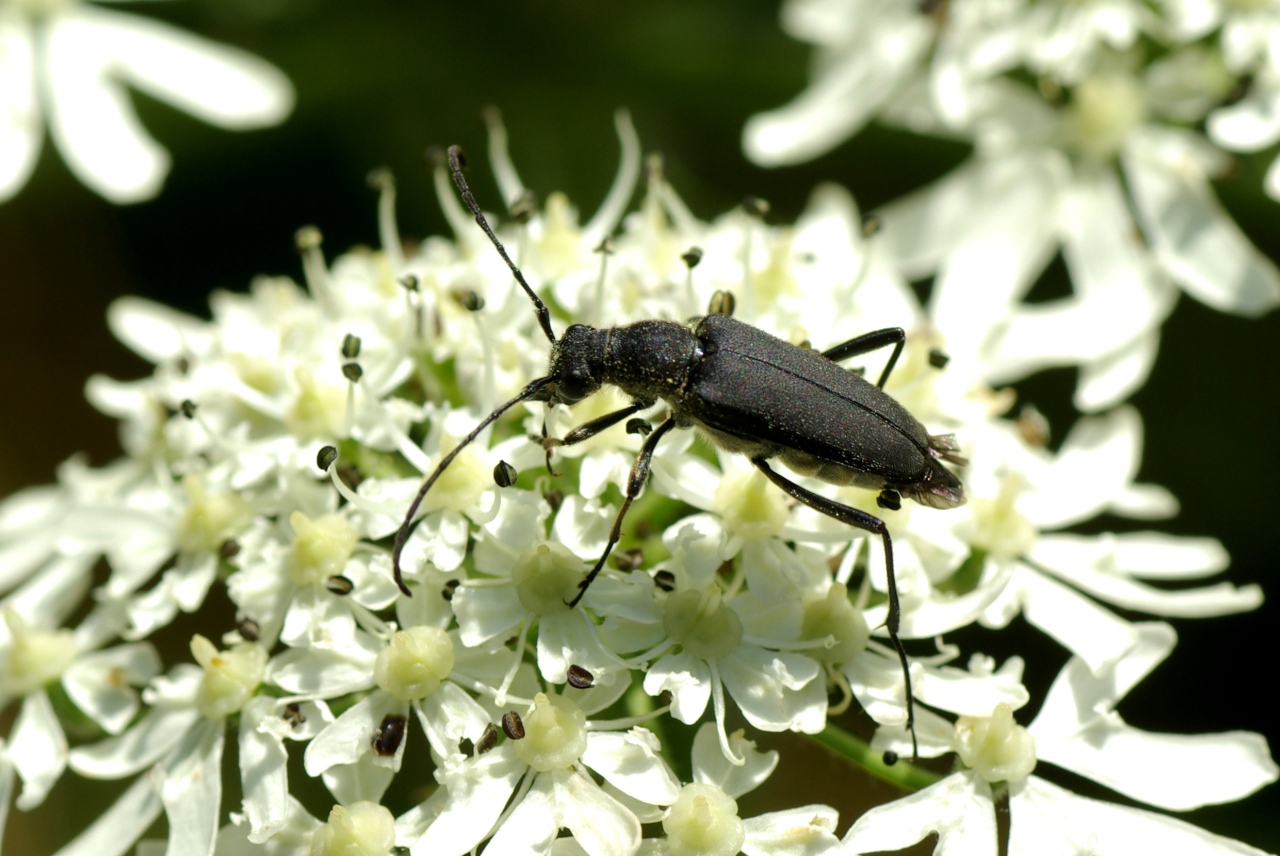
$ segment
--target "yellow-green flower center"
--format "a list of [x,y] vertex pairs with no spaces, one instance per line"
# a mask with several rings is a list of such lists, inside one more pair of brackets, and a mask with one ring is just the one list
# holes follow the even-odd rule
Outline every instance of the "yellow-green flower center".
[[375,665],[375,679],[378,686],[403,702],[425,698],[435,691],[450,674],[455,662],[453,644],[447,633],[439,628],[427,626],[416,626],[394,634],[388,645],[379,652]]
[[716,584],[710,583],[702,591],[688,590],[673,594],[667,598],[664,610],[664,628],[668,636],[696,657],[709,661],[715,661],[734,651],[741,642],[743,631],[741,620],[736,613],[723,602],[722,592]]
[[568,768],[578,760],[587,747],[586,715],[572,700],[555,695],[539,693],[535,696],[532,709],[523,718],[525,737],[510,742],[518,758],[538,772]]

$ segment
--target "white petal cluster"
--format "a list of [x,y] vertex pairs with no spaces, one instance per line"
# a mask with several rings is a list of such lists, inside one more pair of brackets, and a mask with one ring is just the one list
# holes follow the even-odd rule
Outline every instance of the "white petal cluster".
[[[1001,385],[1050,366],[1079,366],[1076,407],[1095,412],[1117,405],[1145,382],[1157,352],[1160,328],[1181,291],[1218,310],[1256,316],[1280,305],[1280,270],[1255,248],[1216,199],[1210,182],[1230,167],[1233,152],[1255,152],[1280,140],[1280,14],[1275,4],[1180,0],[1151,4],[1123,0],[958,0],[926,4],[904,1],[789,0],[783,4],[782,28],[816,47],[812,83],[793,103],[750,119],[742,140],[748,157],[767,167],[794,163],[824,154],[874,119],[912,132],[968,142],[973,154],[953,172],[885,208],[883,244],[904,273],[915,279],[935,277],[929,315],[939,327],[965,337],[986,382]],[[1072,296],[1042,303],[1025,299],[1052,259],[1060,256],[1071,278]],[[1267,173],[1266,190],[1280,200],[1280,160]]]
[[276,67],[241,50],[210,42],[155,20],[122,13],[78,0],[13,0],[0,5],[0,153],[0,202],[19,192],[35,168],[47,123],[52,138],[72,172],[88,187],[114,203],[133,203],[156,196],[171,166],[168,152],[145,132],[132,109],[128,92],[134,88],[216,126],[238,130],[279,124],[293,108],[293,86]]
[[[622,549],[573,607],[579,584],[605,548],[646,426],[612,429],[550,456],[537,441],[629,403],[604,392],[571,411],[528,403],[459,446],[488,415],[546,369],[546,345],[526,295],[453,197],[441,168],[442,202],[459,236],[401,246],[386,180],[380,217],[387,247],[324,260],[315,230],[299,232],[306,284],[262,278],[245,294],[215,294],[207,321],[135,299],[116,303],[108,320],[123,341],[157,365],[153,375],[131,383],[95,378],[90,398],[119,419],[127,457],[100,470],[69,461],[56,484],[0,503],[0,699],[21,709],[0,755],[0,786],[20,779],[19,808],[36,806],[67,768],[83,778],[132,780],[121,798],[61,851],[60,856],[124,854],[163,813],[171,853],[509,853],[606,855],[854,852],[887,828],[868,813],[841,843],[834,810],[818,805],[741,818],[736,799],[766,779],[778,761],[729,725],[739,715],[755,730],[817,734],[855,701],[878,726],[873,749],[910,755],[904,671],[886,633],[889,586],[883,541],[793,502],[743,461],[679,430],[657,445],[650,482],[625,521]],[[1068,528],[1103,513],[1150,521],[1177,507],[1162,488],[1136,482],[1142,423],[1129,407],[1083,420],[1051,451],[1030,415],[1011,420],[1012,393],[991,388],[992,351],[958,313],[922,307],[882,236],[868,238],[849,194],[823,186],[796,224],[776,228],[745,208],[704,223],[688,211],[653,162],[639,210],[623,216],[643,163],[627,117],[620,116],[623,166],[603,208],[585,227],[559,196],[519,225],[493,219],[531,284],[570,319],[609,323],[702,315],[716,291],[734,294],[738,317],[793,343],[829,346],[871,329],[905,326],[909,343],[885,388],[932,430],[958,436],[968,503],[957,509],[878,508],[875,492],[797,477],[801,485],[884,520],[893,541],[903,638],[914,642],[910,667],[920,756],[957,755],[966,768],[892,809],[912,815],[893,834],[984,835],[995,783],[1017,794],[1015,818],[1084,812],[1120,836],[1127,817],[1143,829],[1181,830],[1149,814],[1063,798],[1040,774],[1054,764],[1158,807],[1177,809],[1240,798],[1277,777],[1267,746],[1257,735],[1157,736],[1124,724],[1113,707],[1174,645],[1167,625],[1125,620],[1113,608],[1185,618],[1255,608],[1257,589],[1185,585],[1226,567],[1218,542],[1147,532],[1082,536]],[[943,635],[973,623],[1004,629],[1018,614],[1065,646],[1073,659],[1027,728],[1014,715],[1030,702],[1019,656],[1003,662],[944,643]],[[420,506],[400,557],[406,594],[393,577],[392,542],[425,474],[459,451]],[[187,628],[222,596],[235,605],[235,622],[216,643]],[[190,660],[164,664],[145,639],[166,628],[190,639]],[[504,194],[524,195],[496,123],[492,156]],[[1007,338],[1024,323],[1014,302],[982,300]],[[80,711],[101,731],[71,748],[60,723]],[[238,742],[238,790],[223,794],[221,768],[229,735]],[[303,805],[302,776],[321,781],[332,802]],[[1168,772],[1174,763],[1220,770],[1191,782]],[[672,757],[678,731],[692,747],[692,767]],[[865,369],[877,377],[886,357],[872,354]]]

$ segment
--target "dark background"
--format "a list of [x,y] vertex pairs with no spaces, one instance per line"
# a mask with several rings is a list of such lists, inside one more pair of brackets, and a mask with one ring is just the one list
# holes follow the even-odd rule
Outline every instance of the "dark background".
[[[244,289],[256,273],[301,275],[291,236],[304,223],[321,227],[329,257],[358,244],[376,245],[375,194],[364,184],[368,169],[387,164],[398,176],[400,230],[407,237],[446,232],[421,155],[429,145],[456,143],[483,153],[482,107],[501,107],[521,177],[541,194],[562,189],[588,215],[604,196],[617,166],[614,109],[629,107],[646,150],[663,152],[673,184],[697,215],[709,220],[752,194],[772,203],[771,222],[793,221],[815,183],[832,179],[850,188],[866,211],[947,172],[967,155],[964,147],[873,129],[811,164],[769,172],[745,162],[738,143],[747,116],[791,100],[805,85],[810,49],[780,33],[775,0],[655,0],[642,4],[564,0],[517,3],[428,4],[402,0],[195,0],[124,6],[261,55],[287,72],[299,91],[296,111],[283,127],[241,135],[214,129],[143,95],[133,97],[143,123],[174,155],[174,168],[159,199],[115,208],[77,183],[47,141],[36,173],[18,197],[0,206],[0,274],[7,313],[0,341],[0,494],[51,480],[57,463],[80,450],[99,466],[119,454],[113,423],[86,405],[82,386],[92,372],[138,378],[149,368],[112,339],[104,324],[105,307],[120,294],[141,294],[202,315],[211,289]],[[1275,565],[1278,406],[1274,382],[1280,315],[1253,321],[1220,315],[1184,298],[1168,322],[1153,377],[1133,399],[1147,426],[1142,479],[1168,486],[1182,502],[1182,514],[1159,529],[1220,538],[1234,558],[1232,580],[1271,586]],[[1270,602],[1255,614],[1176,624],[1183,644],[1120,708],[1127,721],[1149,730],[1194,732],[1247,729],[1280,736],[1268,689],[1277,676],[1273,630],[1280,613]],[[85,823],[84,792],[63,782],[43,808],[29,815],[12,810],[6,842],[13,853],[49,853]],[[1280,257],[1275,205],[1258,190],[1270,153],[1240,165],[1217,189],[1249,236],[1272,258]],[[1192,823],[1280,852],[1280,787],[1240,803],[1190,814]],[[1041,695],[1065,658],[1061,650],[1034,634],[968,632],[957,639],[968,649],[1029,657],[1028,686]],[[846,775],[839,766],[809,768],[785,755],[776,807],[817,800],[838,804],[830,778]],[[1059,439],[1076,417],[1069,404],[1075,373],[1062,369],[1018,386],[1048,416]],[[1048,298],[1066,291],[1058,264],[1034,294]],[[493,200],[497,191],[483,167],[473,173],[478,196]],[[850,781],[841,832],[853,818],[859,785]],[[818,783],[821,789],[800,795],[788,774]],[[1097,520],[1093,531],[1133,524]],[[766,810],[763,801],[747,800],[743,812]],[[1066,786],[1085,788],[1081,781],[1049,773]]]

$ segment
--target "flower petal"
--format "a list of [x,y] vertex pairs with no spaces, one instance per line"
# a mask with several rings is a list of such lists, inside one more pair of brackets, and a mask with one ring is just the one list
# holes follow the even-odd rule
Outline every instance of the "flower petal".
[[939,841],[933,851],[934,856],[960,856],[997,853],[997,836],[994,806],[989,786],[977,777],[967,773],[957,773],[907,797],[871,809],[856,821],[842,840],[844,852],[862,854],[903,849],[935,833]]
[[224,722],[205,720],[189,731],[175,754],[156,768],[159,789],[168,822],[168,852],[198,854],[212,852],[217,832],[221,806],[221,767],[225,729]]
[[[1268,856],[1263,852],[1237,841],[1218,836],[1180,820],[1143,810],[1086,799],[1032,775],[1021,785],[1010,789],[1010,809],[1012,817],[1009,845],[1010,856],[1074,856],[1083,852],[1102,856],[1127,856],[1134,853],[1176,853],[1180,856],[1222,856],[1227,853],[1245,856]],[[1184,772],[1177,777],[1184,782],[1188,778]]]
[[1122,160],[1142,227],[1157,258],[1191,296],[1218,310],[1252,316],[1260,315],[1280,304],[1280,271],[1254,247],[1216,200],[1203,173],[1189,164],[1183,169],[1160,160],[1149,146],[1131,144],[1126,148]]
[[35,72],[35,58],[32,29],[20,10],[9,6],[0,12],[0,79],[6,82],[0,89],[0,202],[9,199],[23,187],[37,163],[43,135],[42,118],[38,101]]

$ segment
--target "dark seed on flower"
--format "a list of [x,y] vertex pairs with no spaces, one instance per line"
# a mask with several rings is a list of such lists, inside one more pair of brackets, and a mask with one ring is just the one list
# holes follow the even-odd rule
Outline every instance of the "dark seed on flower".
[[929,362],[932,367],[939,369],[944,368],[950,362],[950,357],[940,349],[934,348],[929,351]]
[[317,454],[316,463],[318,469],[327,472],[338,456],[338,450],[333,445],[326,445],[321,448]]
[[547,501],[553,512],[558,511],[563,503],[564,497],[563,492],[558,489],[552,489],[543,494],[544,499]]
[[185,418],[189,419],[193,419],[198,405],[193,401],[189,399],[184,399],[180,405],[180,411]]
[[717,290],[713,295],[709,304],[709,314],[716,315],[732,316],[736,305],[735,298],[731,292],[722,290]]
[[396,753],[403,740],[407,723],[406,717],[398,714],[387,714],[383,719],[379,728],[374,731],[371,744],[377,754],[383,756],[391,756]]
[[606,236],[593,250],[593,252],[605,255],[612,255],[614,252],[614,247],[612,241]]
[[567,683],[571,686],[577,689],[587,689],[592,687],[594,682],[594,677],[590,671],[583,667],[576,665],[570,665],[567,671]]
[[615,554],[614,563],[619,570],[626,571],[633,571],[641,567],[644,562],[644,554],[642,549],[638,548],[634,548]]
[[258,642],[260,629],[258,623],[250,618],[245,618],[238,624],[238,632],[242,639],[249,642]]
[[675,578],[672,572],[665,570],[660,570],[654,576],[654,584],[660,589],[666,592],[670,592],[674,590],[675,586]]
[[524,738],[525,734],[524,726],[520,717],[515,711],[509,711],[503,714],[501,721],[503,731],[510,740],[519,740]]
[[515,483],[518,474],[516,468],[512,465],[504,460],[502,460],[494,467],[493,474],[495,482],[499,487],[504,488],[510,487]]
[[341,348],[341,355],[348,360],[354,360],[359,356],[362,346],[362,342],[361,338],[353,334],[349,333],[344,336]]
[[749,215],[759,218],[763,218],[767,214],[770,209],[770,204],[764,199],[750,195],[743,199],[743,207]]
[[240,546],[237,540],[233,538],[229,538],[221,542],[218,551],[219,559],[225,561],[235,557],[240,551]]
[[648,436],[652,430],[652,425],[645,419],[639,417],[635,417],[628,420],[625,427],[627,433],[633,435]]
[[286,705],[282,714],[282,718],[289,723],[291,727],[295,728],[306,722],[306,717],[301,711],[301,705],[297,702]]
[[351,382],[354,383],[359,381],[363,373],[361,366],[356,362],[348,362],[343,364],[341,371],[344,377]]
[[1037,447],[1046,447],[1050,438],[1050,429],[1046,418],[1032,405],[1026,403],[1021,410],[1015,424],[1021,436],[1029,445]]
[[893,766],[899,761],[899,754],[891,750],[886,750],[883,755],[883,761],[886,766]]
[[864,238],[870,238],[879,232],[883,226],[883,222],[879,215],[872,213],[863,214],[861,221],[861,233]]
[[449,579],[444,585],[441,592],[442,597],[447,601],[451,601],[454,595],[454,593],[460,584],[460,580],[454,579]]
[[536,215],[538,207],[537,195],[531,189],[525,189],[517,198],[512,201],[509,207],[509,214],[514,221],[519,224],[526,223]]
[[354,586],[352,581],[344,576],[340,575],[334,575],[327,578],[325,582],[327,590],[336,595],[343,596],[347,595],[353,590]]
[[458,288],[451,291],[451,296],[466,310],[472,312],[476,312],[480,310],[485,306],[485,299],[471,289]]
[[398,284],[408,292],[418,292],[420,282],[418,277],[414,274],[405,274],[397,280]]
[[495,748],[498,740],[498,730],[494,727],[492,723],[488,723],[475,748],[476,754],[483,755]]
[[475,756],[475,746],[471,739],[465,737],[458,742],[458,751],[465,756],[469,758]]
[[693,269],[699,264],[703,257],[703,251],[700,247],[692,246],[680,256],[689,269]]

